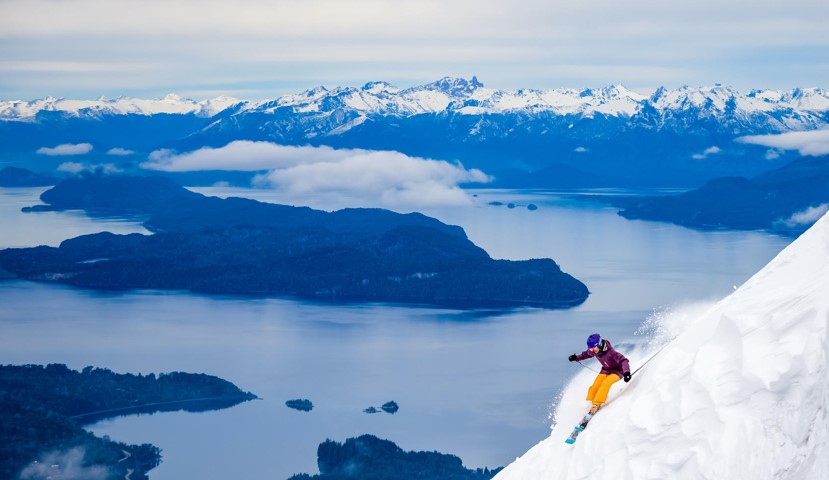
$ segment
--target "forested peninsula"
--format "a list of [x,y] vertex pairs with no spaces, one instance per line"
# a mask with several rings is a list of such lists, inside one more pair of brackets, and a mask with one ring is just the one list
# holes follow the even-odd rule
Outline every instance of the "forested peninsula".
[[31,207],[27,211],[81,209],[92,215],[136,216],[154,235],[98,233],[65,240],[58,248],[44,247],[0,250],[0,274],[31,280],[58,282],[93,289],[183,289],[202,293],[292,296],[327,301],[363,301],[437,305],[461,308],[534,306],[548,308],[565,308],[581,304],[589,295],[586,285],[563,271],[551,258],[519,261],[495,260],[469,240],[463,230],[418,213],[402,214],[380,209],[345,209],[333,212],[259,202],[251,199],[208,197],[188,190],[162,177],[89,175],[64,181],[40,196],[46,205]]
[[67,478],[148,479],[147,472],[160,463],[160,450],[151,444],[129,445],[96,436],[82,428],[101,419],[130,414],[180,410],[203,411],[225,408],[256,398],[254,394],[242,391],[232,383],[214,376],[177,372],[155,375],[117,374],[107,369],[88,367],[79,372],[60,364],[43,365],[0,365],[0,450],[0,478],[30,478]]
[[772,170],[752,178],[734,177],[724,177],[711,180],[699,188],[678,195],[604,198],[622,209],[618,214],[626,218],[669,222],[692,228],[707,229],[764,230],[778,234],[795,237],[806,230],[829,209],[829,155],[798,159],[778,169]]

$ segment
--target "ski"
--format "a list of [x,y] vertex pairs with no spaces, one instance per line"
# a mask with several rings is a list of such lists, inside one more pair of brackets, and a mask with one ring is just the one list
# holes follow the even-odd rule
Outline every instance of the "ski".
[[574,444],[578,436],[586,427],[589,422],[593,417],[596,414],[590,410],[583,418],[575,427],[573,431],[570,435],[565,441],[565,443],[570,444]]

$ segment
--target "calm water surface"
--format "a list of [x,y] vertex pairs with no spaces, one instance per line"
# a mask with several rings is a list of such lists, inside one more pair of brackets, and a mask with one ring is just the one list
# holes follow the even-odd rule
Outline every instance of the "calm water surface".
[[[181,292],[143,291],[104,293],[19,281],[0,281],[0,363],[65,363],[76,370],[92,364],[121,372],[145,373],[174,371],[204,372],[222,377],[264,398],[226,410],[204,413],[168,413],[117,418],[90,427],[97,434],[132,443],[153,443],[163,449],[163,464],[150,473],[153,480],[190,478],[221,479],[285,478],[299,472],[316,473],[316,446],[328,437],[340,441],[366,432],[392,440],[406,450],[435,450],[458,455],[469,468],[503,466],[549,434],[549,413],[557,393],[578,367],[566,361],[567,354],[582,349],[584,338],[595,330],[618,343],[645,341],[634,333],[653,310],[722,298],[769,261],[789,240],[757,232],[699,232],[663,224],[623,220],[611,208],[570,200],[557,194],[480,190],[473,206],[420,209],[426,214],[463,227],[471,240],[497,258],[518,259],[549,257],[589,286],[591,298],[577,309],[557,311],[530,309],[473,312],[379,304],[331,305],[280,299],[205,296]],[[90,219],[80,213],[22,214],[19,207],[35,204],[42,189],[0,189],[0,247],[51,244],[79,234],[107,230],[119,233],[144,232],[135,222]],[[268,190],[197,189],[217,196],[238,195],[285,203],[297,203]],[[361,410],[393,399],[401,406],[398,414],[364,414]],[[309,414],[288,409],[283,402],[292,398],[310,398],[316,407]],[[337,207],[323,200],[309,199],[311,206],[330,210]],[[515,208],[488,205],[493,200],[519,205]],[[524,207],[530,202],[540,207],[533,212]]]

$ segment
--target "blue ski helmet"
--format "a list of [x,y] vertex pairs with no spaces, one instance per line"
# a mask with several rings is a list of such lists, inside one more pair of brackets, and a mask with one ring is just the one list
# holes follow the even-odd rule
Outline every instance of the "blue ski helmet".
[[601,338],[599,334],[597,333],[593,333],[595,334],[590,335],[587,340],[587,344],[588,348],[593,348],[597,346],[601,343]]

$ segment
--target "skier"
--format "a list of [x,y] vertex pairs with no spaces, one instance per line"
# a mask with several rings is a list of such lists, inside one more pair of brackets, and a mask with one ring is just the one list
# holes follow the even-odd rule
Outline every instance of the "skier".
[[588,390],[586,400],[592,402],[591,414],[595,414],[606,400],[610,387],[620,379],[629,382],[631,378],[629,363],[628,359],[613,348],[609,341],[602,339],[597,332],[588,337],[587,342],[588,349],[578,355],[573,354],[568,357],[568,361],[581,361],[594,356],[601,363],[602,368],[592,385]]

